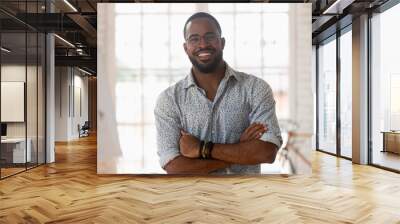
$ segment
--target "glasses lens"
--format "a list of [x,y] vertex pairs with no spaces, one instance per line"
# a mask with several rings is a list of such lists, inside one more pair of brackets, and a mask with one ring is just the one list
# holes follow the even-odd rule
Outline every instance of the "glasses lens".
[[199,45],[202,37],[206,43],[215,43],[217,39],[217,35],[215,34],[207,34],[205,35],[204,36],[204,37],[197,36],[193,36],[188,39],[189,44],[193,45],[194,46],[198,45],[198,43]]
[[207,43],[214,43],[216,40],[217,36],[214,34],[206,34],[204,38]]
[[200,37],[196,36],[189,38],[189,43],[192,45],[197,45],[200,41]]

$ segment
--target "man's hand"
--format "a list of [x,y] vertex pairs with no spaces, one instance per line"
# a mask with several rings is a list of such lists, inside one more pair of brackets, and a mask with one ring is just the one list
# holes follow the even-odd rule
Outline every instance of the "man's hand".
[[179,142],[180,146],[180,153],[184,156],[188,158],[198,158],[200,157],[199,153],[200,141],[195,137],[184,131],[181,131],[181,137]]
[[267,131],[267,127],[263,124],[259,123],[253,123],[243,132],[240,138],[240,142],[244,142],[256,139],[259,139],[262,135],[264,133]]

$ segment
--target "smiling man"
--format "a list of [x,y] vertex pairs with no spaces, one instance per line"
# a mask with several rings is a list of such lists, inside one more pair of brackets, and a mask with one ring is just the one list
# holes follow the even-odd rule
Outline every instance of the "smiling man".
[[260,173],[260,163],[273,163],[278,150],[282,143],[281,135],[275,112],[275,103],[271,88],[265,81],[254,76],[233,70],[223,59],[223,51],[225,44],[220,25],[214,17],[207,13],[199,12],[189,17],[185,24],[183,33],[185,40],[183,47],[193,66],[187,77],[162,92],[158,98],[154,112],[156,121],[158,153],[160,160],[160,165],[170,174],[204,174],[208,173],[227,174],[255,174]]

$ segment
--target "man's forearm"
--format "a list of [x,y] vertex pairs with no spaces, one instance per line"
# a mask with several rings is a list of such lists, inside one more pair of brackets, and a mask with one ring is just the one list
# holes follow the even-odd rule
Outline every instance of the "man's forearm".
[[258,140],[253,140],[249,141],[233,144],[214,144],[214,146],[211,154],[212,158],[236,164],[249,165],[264,163],[273,163],[275,159],[277,151],[277,146],[271,143]]
[[226,162],[214,159],[206,159],[208,160],[200,159],[195,159],[187,158],[183,156],[178,156],[171,161],[165,166],[165,170],[166,170],[168,174],[207,174],[211,172],[219,169],[228,167],[230,164]]

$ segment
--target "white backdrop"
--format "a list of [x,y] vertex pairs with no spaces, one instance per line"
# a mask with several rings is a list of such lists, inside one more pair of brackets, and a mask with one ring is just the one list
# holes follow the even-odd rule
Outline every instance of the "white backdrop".
[[[306,135],[311,135],[313,130],[313,95],[311,71],[311,4],[277,4],[255,3],[238,4],[228,3],[183,3],[167,4],[147,3],[143,4],[103,3],[98,5],[98,163],[98,173],[166,173],[159,167],[156,145],[154,118],[153,112],[156,99],[160,92],[186,76],[190,70],[191,65],[183,49],[183,26],[188,17],[197,11],[205,11],[215,16],[221,25],[222,35],[226,40],[224,58],[230,66],[237,70],[249,73],[262,78],[272,86],[276,103],[277,116],[282,122],[283,136],[293,122],[298,124],[297,130]],[[307,161],[293,154],[293,163],[294,171],[287,168],[288,163],[287,159],[277,160],[275,164],[263,164],[263,173],[309,172],[311,170],[308,164],[312,141],[302,140],[298,150]]]

